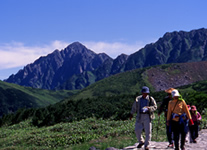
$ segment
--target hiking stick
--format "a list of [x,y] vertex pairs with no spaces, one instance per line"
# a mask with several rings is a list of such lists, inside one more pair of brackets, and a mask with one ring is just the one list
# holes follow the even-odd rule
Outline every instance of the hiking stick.
[[156,137],[156,141],[157,139],[158,133],[160,120],[160,116],[159,115],[158,119],[157,132]]

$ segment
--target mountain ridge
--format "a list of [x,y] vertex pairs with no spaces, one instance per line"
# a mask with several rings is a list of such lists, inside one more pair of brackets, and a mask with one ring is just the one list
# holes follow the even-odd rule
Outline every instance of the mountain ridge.
[[100,54],[96,54],[92,51],[88,49],[83,45],[78,42],[74,42],[63,50],[60,51],[56,50],[52,53],[38,59],[33,63],[29,64],[26,66],[15,75],[11,75],[8,79],[4,80],[5,81],[11,83],[13,83],[25,86],[30,86],[36,88],[50,89],[54,89],[57,86],[62,83],[73,75],[75,74],[79,74],[86,70],[90,71],[95,69],[100,65],[107,59],[110,59],[110,57],[104,53]]
[[21,70],[15,75],[12,75],[4,81],[8,82],[13,83],[25,86],[29,86],[37,88],[50,89],[68,89],[66,90],[82,89],[100,80],[115,74],[135,69],[164,64],[177,63],[192,62],[203,61],[207,60],[207,29],[201,28],[202,29],[192,30],[188,32],[184,31],[180,31],[168,32],[166,33],[154,43],[147,44],[145,47],[130,55],[121,54],[117,58],[113,59],[106,54],[105,53],[97,54],[87,48],[79,42],[75,42],[66,47],[65,49],[60,51],[56,50],[52,53],[44,57],[41,57],[33,63],[28,65]]

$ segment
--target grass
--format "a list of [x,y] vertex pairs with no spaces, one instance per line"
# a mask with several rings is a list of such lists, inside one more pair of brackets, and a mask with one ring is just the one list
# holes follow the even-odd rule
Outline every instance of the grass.
[[[47,149],[62,150],[86,150],[93,146],[100,150],[104,150],[109,147],[114,147],[120,149],[129,146],[134,145],[137,141],[134,131],[135,119],[135,115],[132,120],[118,121],[114,121],[113,118],[105,120],[101,119],[98,119],[94,117],[68,123],[61,123],[51,126],[47,126],[39,128],[32,125],[30,119],[11,126],[4,125],[0,129],[0,149],[3,150],[13,150],[11,149],[20,150],[24,149],[27,150]],[[155,112],[156,117],[152,122],[152,141],[161,141],[159,142],[167,141],[166,134],[164,113],[159,118]],[[207,128],[207,109],[204,109],[202,113],[203,120],[200,128]]]
[[[134,145],[137,141],[134,131],[135,117],[131,120],[119,121],[98,119],[94,118],[89,118],[87,119],[70,123],[60,123],[53,126],[43,127],[39,128],[31,125],[31,120],[27,120],[18,124],[10,126],[3,126],[0,130],[0,148],[3,149],[62,149],[73,150],[88,149],[93,146],[99,149],[105,149],[108,147],[112,147],[121,148],[126,147],[130,145]],[[162,135],[157,140],[166,141],[165,133],[163,116],[160,121],[159,128],[159,135]],[[156,136],[157,132],[158,119],[153,120],[153,133],[152,140],[156,140]]]

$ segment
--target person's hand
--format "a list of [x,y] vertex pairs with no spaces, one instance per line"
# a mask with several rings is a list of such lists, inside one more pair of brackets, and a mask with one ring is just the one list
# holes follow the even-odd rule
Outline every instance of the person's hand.
[[133,117],[134,116],[130,113],[129,119],[131,120]]

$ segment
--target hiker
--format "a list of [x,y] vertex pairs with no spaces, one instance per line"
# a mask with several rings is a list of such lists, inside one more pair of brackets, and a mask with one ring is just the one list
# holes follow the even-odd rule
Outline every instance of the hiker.
[[[188,142],[188,140],[191,144],[192,140],[190,132],[189,127],[188,125],[187,127],[187,131],[186,138],[185,142]],[[187,106],[190,113],[191,108],[190,104],[189,106],[188,104]],[[191,115],[191,117],[192,117],[192,116]],[[189,121],[189,120],[188,119],[188,121]]]
[[[170,88],[164,91],[168,94],[167,95],[163,100],[161,104],[158,112],[158,115],[159,117],[164,110],[164,115],[167,122],[167,116],[168,104],[170,100],[172,100],[171,92],[175,89],[174,88]],[[166,130],[167,138],[169,143],[168,148],[172,148],[174,147],[173,138],[172,139],[173,135],[172,132],[169,127],[169,126],[166,125]]]
[[[135,133],[139,143],[137,147],[137,148],[141,148],[144,144],[145,148],[145,150],[148,150],[149,148],[149,143],[151,140],[152,132],[151,134],[152,129],[152,125],[151,121],[155,118],[154,113],[154,112],[157,108],[157,105],[155,99],[149,95],[150,92],[148,87],[144,86],[143,86],[141,91],[142,95],[138,96],[132,106],[131,112],[130,115],[130,121],[136,111],[136,113],[137,113],[135,125]],[[142,132],[143,128],[145,132],[145,142],[144,139],[142,136]]]
[[192,125],[193,125],[193,122],[189,111],[185,102],[182,98],[178,91],[176,89],[171,92],[173,100],[170,101],[168,105],[167,122],[167,126],[171,126],[169,127],[171,128],[173,133],[174,139],[175,150],[179,150],[179,144],[180,134],[181,136],[181,146],[180,144],[181,150],[185,150],[185,141],[187,130],[186,126],[188,125],[187,120],[188,118],[189,120],[189,124]]
[[200,122],[202,118],[199,112],[197,111],[196,106],[192,105],[194,106],[191,106],[191,111],[190,111],[192,119],[194,123],[194,125],[190,126],[190,130],[192,141],[193,143],[197,143],[196,139],[198,136],[198,134]]

